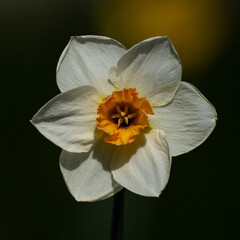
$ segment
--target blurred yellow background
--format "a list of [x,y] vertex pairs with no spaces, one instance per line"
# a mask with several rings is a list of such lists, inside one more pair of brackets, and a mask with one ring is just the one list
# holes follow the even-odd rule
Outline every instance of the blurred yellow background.
[[96,24],[99,28],[99,32],[103,35],[110,36],[118,40],[128,48],[145,39],[154,36],[167,36],[170,38],[178,52],[182,61],[184,71],[192,71],[199,70],[208,66],[218,57],[227,40],[230,21],[226,5],[223,1],[215,0],[172,0],[166,1],[162,0],[118,0],[116,1],[109,1],[101,2],[96,9],[97,22]]

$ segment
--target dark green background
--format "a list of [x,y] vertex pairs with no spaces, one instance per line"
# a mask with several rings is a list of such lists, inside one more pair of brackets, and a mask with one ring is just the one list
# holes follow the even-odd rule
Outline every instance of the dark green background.
[[[71,35],[94,34],[102,34],[95,25],[92,10],[95,6],[93,0],[84,1],[42,0],[29,1],[25,0],[0,0],[0,11],[1,93],[2,146],[1,171],[1,216],[2,220],[0,238],[9,240],[22,239],[43,239],[74,240],[109,239],[112,205],[112,198],[97,203],[77,203],[67,190],[59,169],[58,159],[61,150],[39,134],[29,121],[39,108],[50,99],[59,93],[55,80],[56,63]],[[240,68],[239,53],[239,1],[227,1],[232,22],[228,42],[217,60],[207,69],[189,74],[183,70],[183,81],[193,82],[199,89],[216,107],[219,119],[216,128],[206,142],[190,153],[174,158],[169,183],[160,198],[148,198],[139,196],[127,191],[125,200],[124,225],[124,240],[139,239],[195,239],[239,239],[239,166],[239,72]]]

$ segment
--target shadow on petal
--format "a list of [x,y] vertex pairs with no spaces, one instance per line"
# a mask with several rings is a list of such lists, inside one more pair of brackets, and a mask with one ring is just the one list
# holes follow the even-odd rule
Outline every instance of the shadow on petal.
[[93,155],[92,153],[92,158],[98,161],[102,164],[103,169],[106,171],[110,171],[110,163],[114,152],[116,151],[117,147],[116,145],[108,143],[103,140],[105,135],[104,133],[102,137],[93,147],[92,149]]
[[79,167],[81,164],[83,162],[89,158],[91,152],[94,151],[94,150],[98,144],[99,141],[103,141],[101,140],[102,136],[102,132],[95,128],[94,135],[94,140],[92,140],[93,145],[91,148],[89,152],[76,153],[68,152],[64,150],[62,152],[60,158],[60,165],[67,170],[72,171]]
[[111,167],[111,170],[115,170],[122,167],[124,165],[129,162],[130,159],[137,153],[138,149],[139,149],[143,147],[147,144],[146,138],[144,134],[150,132],[151,130],[152,129],[148,128],[141,133],[137,136],[136,137],[135,141],[129,144],[125,145],[118,146],[114,154],[116,156],[118,156],[121,161],[113,162],[116,161],[113,156]]
[[84,153],[86,152],[80,153],[71,153],[63,150],[60,157],[60,165],[64,168],[69,171],[72,171],[79,167],[86,159],[88,159],[90,152]]
[[135,155],[139,148],[141,148],[145,146],[147,142],[144,134],[151,132],[151,128],[147,128],[141,133],[137,136],[134,142],[129,144],[119,146],[113,145],[115,144],[108,143],[103,140],[106,135],[105,132],[101,138],[99,138],[99,132],[102,133],[96,129],[96,135],[95,143],[89,152],[77,153],[73,153],[63,150],[60,157],[60,165],[68,171],[72,171],[79,167],[82,163],[90,157],[100,162],[102,166],[105,171],[111,171],[111,160],[114,161],[112,158],[114,154],[119,154],[124,155],[124,161],[119,162],[113,165],[116,167],[114,169],[120,168],[130,160],[133,155]]

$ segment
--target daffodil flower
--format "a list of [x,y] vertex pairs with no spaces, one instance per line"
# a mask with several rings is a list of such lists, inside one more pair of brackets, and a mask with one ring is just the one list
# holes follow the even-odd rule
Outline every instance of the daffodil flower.
[[32,120],[34,125],[43,135],[62,149],[60,160],[60,167],[69,191],[77,201],[95,201],[109,197],[124,188],[144,196],[159,196],[168,182],[171,164],[171,157],[188,152],[198,146],[209,136],[216,124],[216,110],[193,85],[181,81],[182,68],[178,55],[169,39],[165,37],[154,37],[141,42],[128,50],[118,42],[110,38],[98,36],[81,36],[71,38],[60,58],[57,67],[57,83],[62,93],[55,97],[39,110]]

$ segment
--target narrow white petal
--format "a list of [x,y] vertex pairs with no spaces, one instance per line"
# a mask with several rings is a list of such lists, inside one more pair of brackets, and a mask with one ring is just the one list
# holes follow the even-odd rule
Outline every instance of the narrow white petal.
[[159,196],[166,185],[168,181],[170,172],[171,162],[167,143],[163,136],[161,135],[159,130],[152,130],[148,133],[142,134],[138,136],[134,142],[130,144],[118,147],[115,152],[112,159],[111,164],[112,173],[115,180],[121,185],[131,191],[144,196]]
[[59,94],[39,110],[37,114],[33,117],[32,122],[37,129],[47,138],[54,143],[63,149],[70,152],[85,152],[89,151],[95,141],[99,136],[99,132],[96,128],[97,109],[100,97],[96,89],[90,86],[84,86]]
[[96,87],[102,96],[106,96],[111,93],[114,89],[113,85],[109,83],[108,78],[108,74],[109,70],[112,66],[116,65],[119,58],[123,55],[126,50],[125,47],[115,40],[106,37],[96,36],[79,36],[77,37],[71,37],[70,41],[64,50],[59,60],[57,67],[57,83],[59,87],[62,92],[81,86],[86,85],[90,85]]
[[171,155],[174,156],[180,155],[193,149],[202,143],[210,134],[214,128],[216,124],[217,115],[216,111],[214,107],[194,86],[190,84],[185,82],[181,82],[180,86],[172,102],[166,106],[153,108],[154,114],[156,115],[149,116],[152,127],[155,127],[164,131],[167,141],[169,145]]
[[122,188],[113,178],[110,169],[110,161],[115,150],[116,146],[106,143],[100,139],[90,152],[86,153],[70,153],[63,150],[60,159],[60,167],[65,181],[70,192],[77,201],[94,201],[101,200],[107,198],[111,196],[115,193],[121,190]]
[[161,106],[171,101],[178,88],[181,79],[182,67],[178,56],[170,40],[166,37],[154,37],[146,40],[136,45],[127,51],[120,59],[116,67],[110,68],[109,77],[112,82],[120,88],[136,88],[140,95],[147,98],[153,106]]

